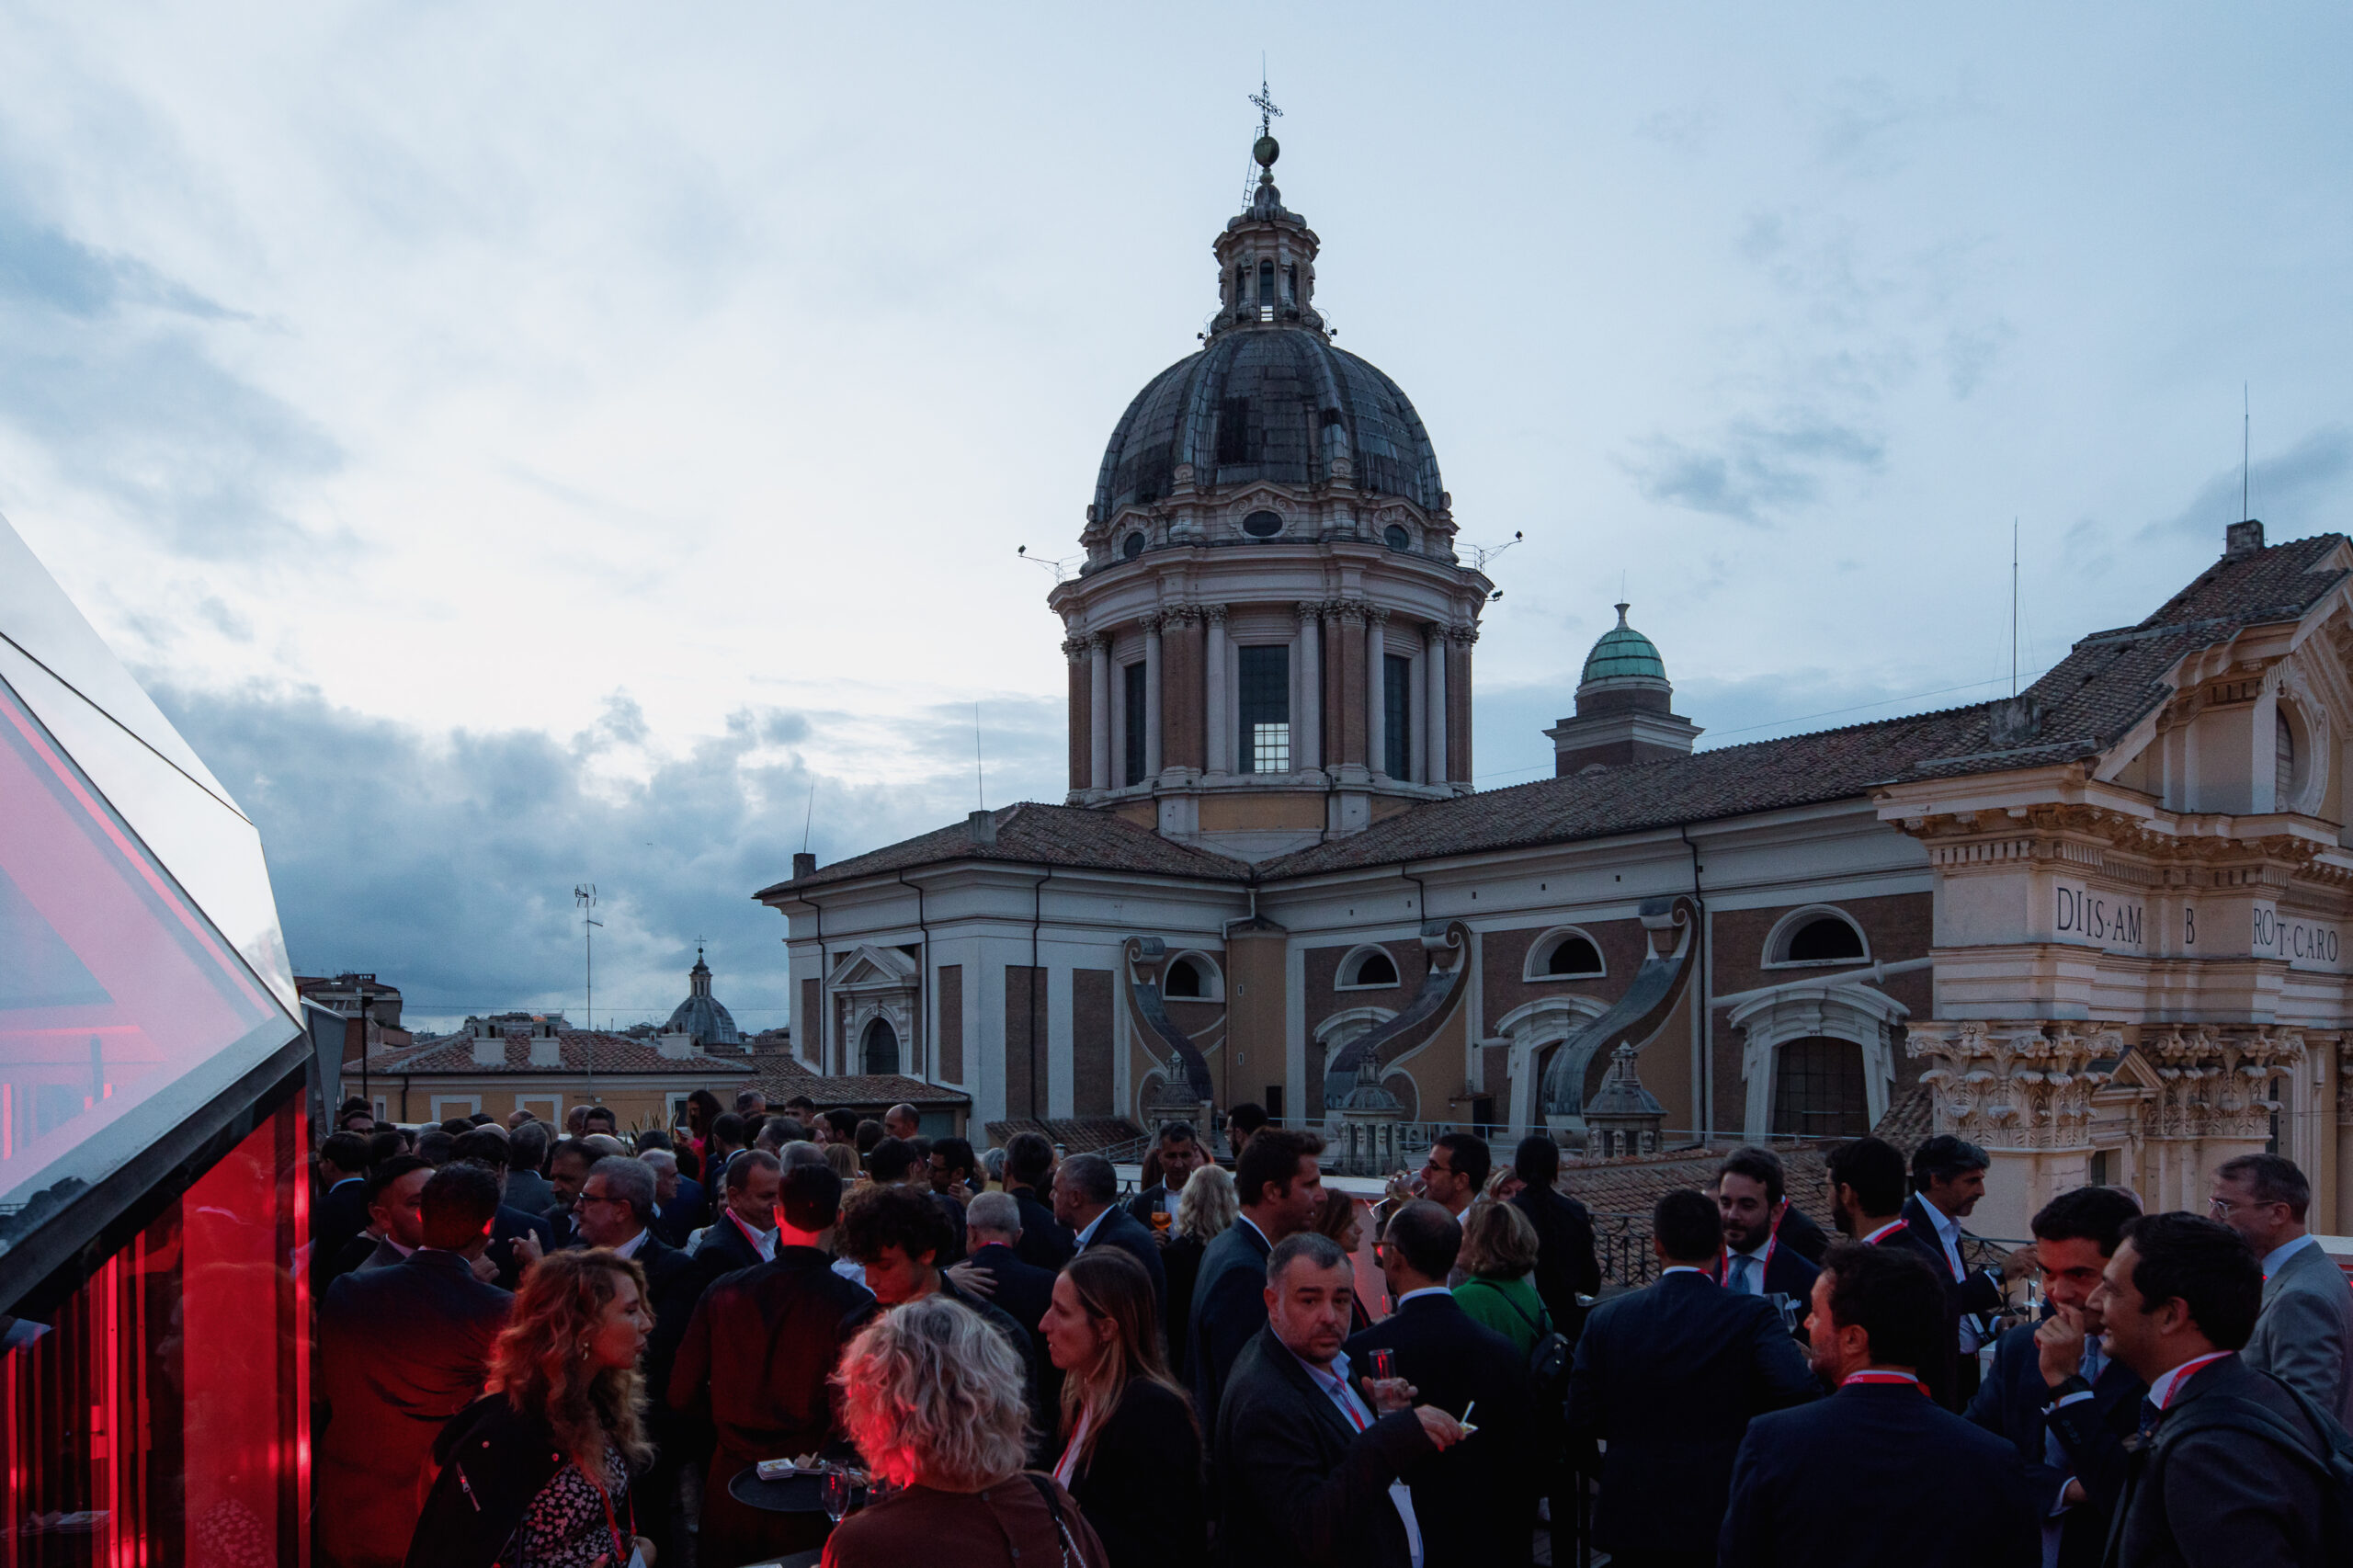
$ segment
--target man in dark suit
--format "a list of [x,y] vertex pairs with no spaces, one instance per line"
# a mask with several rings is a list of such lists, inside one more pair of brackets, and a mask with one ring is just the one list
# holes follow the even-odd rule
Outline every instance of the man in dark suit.
[[2325,1512],[2336,1500],[2324,1493],[2313,1465],[2326,1450],[2318,1407],[2276,1377],[2253,1369],[2238,1353],[2256,1327],[2263,1282],[2258,1261],[2234,1231],[2213,1221],[2177,1212],[2142,1217],[2130,1222],[2092,1300],[2103,1319],[2105,1349],[2149,1385],[2142,1411],[2142,1432],[2130,1446],[2121,1495],[2104,1561],[2120,1568],[2288,1568],[2330,1562]]
[[1734,1150],[1718,1168],[1714,1193],[1722,1233],[1723,1254],[1711,1265],[1711,1276],[1736,1294],[1786,1297],[1802,1306],[1810,1298],[1817,1266],[1786,1243],[1781,1234],[1792,1217],[1802,1218],[1786,1200],[1784,1169],[1779,1158],[1762,1148],[1745,1146]]
[[1023,1260],[1033,1266],[1057,1271],[1075,1252],[1074,1239],[1056,1219],[1044,1195],[1051,1191],[1055,1158],[1053,1147],[1042,1134],[1026,1131],[1016,1135],[1007,1142],[1003,1190],[1015,1197],[1021,1208],[1022,1230],[1017,1250]]
[[639,1155],[654,1174],[656,1182],[656,1213],[651,1229],[673,1246],[684,1248],[694,1231],[710,1222],[709,1198],[701,1185],[680,1174],[674,1151],[651,1147]]
[[2127,1225],[2140,1211],[2131,1198],[2110,1187],[2085,1187],[2059,1195],[2032,1218],[2033,1249],[2053,1312],[2046,1321],[2008,1329],[1996,1342],[1993,1368],[1967,1407],[1968,1420],[2014,1443],[2043,1512],[2044,1568],[2098,1568],[2124,1475],[2124,1440],[2135,1431],[2144,1384],[2125,1365],[2106,1355],[2101,1344],[2102,1316],[2090,1301]]
[[508,1162],[504,1201],[528,1213],[546,1217],[555,1207],[555,1191],[541,1171],[551,1148],[551,1134],[547,1124],[533,1119],[519,1123],[508,1135]]
[[577,1139],[568,1139],[557,1144],[549,1156],[547,1175],[555,1201],[545,1216],[558,1248],[570,1245],[575,1235],[570,1210],[592,1166],[603,1155]]
[[1944,1282],[1914,1250],[1847,1242],[1833,1245],[1815,1281],[1809,1326],[1814,1371],[1837,1390],[1829,1398],[1753,1418],[1738,1450],[1718,1550],[1722,1568],[2033,1568],[2040,1562],[2040,1506],[2013,1447],[1926,1399],[1918,1368],[1945,1343]]
[[2343,1271],[2309,1233],[2307,1222],[2312,1187],[2296,1164],[2276,1153],[2251,1153],[2229,1160],[2217,1168],[2211,1181],[2209,1212],[2248,1243],[2260,1263],[2264,1279],[2261,1313],[2243,1354],[2250,1368],[2275,1375],[2344,1425],[2353,1425],[2353,1295]]
[[[1268,1320],[1237,1358],[1214,1430],[1214,1471],[1221,1481],[1218,1552],[1222,1568],[1404,1568],[1424,1556],[1428,1536],[1416,1515],[1407,1478],[1463,1437],[1460,1422],[1440,1408],[1414,1405],[1404,1380],[1378,1383],[1352,1365],[1342,1346],[1353,1313],[1353,1273],[1336,1242],[1306,1230],[1277,1244],[1263,1285]],[[1271,1127],[1253,1135],[1245,1160],[1261,1142],[1282,1134]]]
[[1656,1284],[1597,1305],[1576,1348],[1565,1415],[1574,1451],[1587,1452],[1597,1440],[1608,1444],[1593,1524],[1593,1542],[1624,1568],[1711,1568],[1728,1498],[1734,1457],[1753,1417],[1817,1397],[1820,1385],[1777,1312],[1759,1296],[1719,1288],[1709,1277],[1722,1243],[1718,1209],[1700,1192],[1665,1193],[1653,1209],[1653,1247],[1663,1268]]
[[1577,1302],[1577,1295],[1597,1295],[1602,1284],[1591,1220],[1586,1206],[1558,1190],[1560,1148],[1549,1133],[1530,1133],[1515,1149],[1514,1168],[1524,1187],[1510,1201],[1529,1218],[1538,1236],[1538,1254],[1533,1283],[1553,1324],[1574,1341],[1584,1320],[1585,1310]]
[[1394,1312],[1345,1342],[1348,1364],[1361,1375],[1372,1372],[1375,1350],[1392,1353],[1396,1376],[1414,1386],[1415,1399],[1462,1419],[1475,1403],[1476,1438],[1415,1467],[1409,1486],[1425,1548],[1425,1568],[1521,1568],[1531,1561],[1538,1474],[1529,1452],[1530,1415],[1526,1359],[1511,1342],[1471,1318],[1457,1303],[1445,1283],[1460,1251],[1462,1227],[1440,1204],[1418,1199],[1399,1207],[1384,1230],[1380,1258]]
[[1158,1244],[1152,1231],[1118,1202],[1118,1176],[1112,1164],[1099,1153],[1076,1154],[1062,1162],[1051,1193],[1055,1220],[1073,1233],[1077,1253],[1094,1246],[1108,1246],[1128,1253],[1143,1268],[1154,1288],[1156,1314],[1165,1322],[1166,1308],[1166,1278]]
[[475,1278],[470,1265],[482,1255],[497,1205],[496,1179],[477,1165],[453,1164],[432,1174],[422,1193],[423,1246],[399,1265],[350,1275],[335,1281],[319,1309],[318,1356],[325,1423],[316,1448],[316,1546],[324,1568],[397,1568],[404,1557],[429,1482],[427,1457],[443,1425],[482,1393],[494,1345],[510,1310],[510,1294]]
[[699,1562],[734,1564],[821,1545],[827,1528],[824,1515],[779,1515],[752,1510],[732,1497],[727,1485],[740,1471],[762,1460],[812,1453],[840,1436],[836,1395],[828,1384],[843,1349],[876,1308],[871,1292],[834,1272],[823,1244],[839,1213],[840,1179],[824,1165],[801,1165],[789,1173],[778,1187],[775,1260],[726,1275],[710,1287],[695,1308],[671,1368],[666,1401],[674,1412],[699,1415],[710,1422],[716,1438],[705,1482]]
[[981,1296],[1006,1311],[1029,1330],[1043,1353],[1040,1324],[1050,1303],[1055,1274],[1020,1260],[1017,1248],[1020,1226],[1019,1205],[1004,1192],[985,1192],[976,1196],[966,1213],[967,1237],[971,1249],[965,1260],[949,1272],[959,1287]]
[[902,1185],[918,1192],[939,1210],[951,1233],[949,1246],[939,1261],[944,1266],[952,1266],[965,1256],[968,1245],[965,1234],[966,1216],[964,1206],[952,1197],[934,1191],[927,1155],[911,1141],[886,1137],[869,1154],[866,1165],[871,1180],[878,1185]]
[[321,1193],[312,1218],[313,1290],[323,1292],[335,1278],[338,1259],[349,1243],[369,1226],[367,1185],[368,1141],[355,1132],[335,1132],[323,1142],[316,1159]]
[[[1190,1173],[1208,1161],[1192,1123],[1179,1120],[1163,1124],[1156,1142],[1162,1180],[1128,1200],[1128,1211],[1142,1225],[1164,1236],[1173,1231],[1173,1221],[1184,1185]],[[1169,1216],[1168,1230],[1157,1230],[1152,1219],[1155,1213]]]
[[396,1155],[371,1166],[368,1181],[370,1228],[349,1241],[335,1263],[334,1277],[392,1266],[404,1260],[423,1244],[422,1192],[435,1167],[416,1155]]
[[1961,1225],[1983,1198],[1990,1158],[1982,1148],[1952,1135],[1938,1135],[1924,1142],[1914,1153],[1910,1169],[1914,1191],[1902,1211],[1906,1227],[1902,1239],[1916,1247],[1947,1281],[1949,1315],[1953,1319],[1955,1360],[1949,1400],[1939,1396],[1949,1408],[1962,1409],[1975,1390],[1979,1374],[1977,1351],[1993,1332],[1993,1316],[2003,1308],[2006,1285],[2032,1267],[2031,1254],[2022,1250],[2007,1256],[1999,1270],[1970,1269],[1960,1248],[1965,1235]]
[[780,1162],[765,1151],[752,1150],[729,1164],[725,1173],[722,1204],[692,1256],[707,1284],[736,1270],[755,1267],[772,1258],[777,1246],[776,1215],[781,1174]]
[[1206,1427],[1214,1433],[1225,1379],[1236,1358],[1267,1324],[1266,1263],[1274,1246],[1289,1236],[1310,1228],[1322,1204],[1321,1139],[1307,1132],[1269,1127],[1251,1136],[1234,1176],[1241,1210],[1235,1221],[1209,1244],[1197,1278],[1188,1327],[1187,1364],[1196,1411]]
[[[1906,1176],[1904,1156],[1889,1142],[1866,1135],[1832,1149],[1825,1161],[1825,1180],[1835,1223],[1841,1233],[1870,1246],[1894,1246],[1914,1252],[1949,1281],[1949,1274],[1931,1260],[1942,1249],[1932,1234],[1924,1240],[1914,1237],[1904,1217]],[[1953,1332],[1927,1352],[1917,1369],[1924,1384],[1940,1405],[1957,1410],[1961,1403],[1953,1393],[1958,1376],[1952,1352],[1959,1332],[1956,1319]],[[1948,1290],[1948,1314],[1953,1311]]]
[[648,1405],[648,1430],[658,1453],[654,1466],[631,1483],[638,1531],[655,1541],[663,1555],[675,1562],[684,1551],[678,1506],[679,1460],[690,1440],[665,1398],[676,1354],[707,1280],[692,1259],[654,1234],[648,1224],[654,1209],[655,1176],[642,1160],[609,1155],[594,1165],[573,1208],[579,1247],[605,1247],[636,1262],[647,1276],[646,1305],[654,1316],[642,1363]]
[[492,1231],[488,1255],[496,1269],[495,1283],[510,1292],[517,1289],[527,1266],[558,1245],[553,1225],[542,1216],[518,1210],[504,1200],[509,1151],[506,1135],[487,1129],[476,1129],[458,1138],[452,1158],[488,1169],[501,1184],[502,1199]]

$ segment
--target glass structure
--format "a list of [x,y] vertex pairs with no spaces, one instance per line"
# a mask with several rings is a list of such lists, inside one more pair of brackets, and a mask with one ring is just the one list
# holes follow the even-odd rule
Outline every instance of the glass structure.
[[256,830],[5,522],[0,521],[0,1416],[6,1453],[0,1477],[0,1564],[301,1563],[308,1560],[308,1131],[314,1095],[336,1091],[313,1076]]
[[1289,648],[1285,645],[1245,645],[1237,650],[1241,771],[1251,773],[1285,773],[1290,771],[1290,680]]

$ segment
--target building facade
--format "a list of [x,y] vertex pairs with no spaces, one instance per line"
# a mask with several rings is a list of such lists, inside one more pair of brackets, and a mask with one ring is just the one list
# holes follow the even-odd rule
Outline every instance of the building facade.
[[1381,1169],[1447,1124],[1552,1131],[1574,1150],[1640,1152],[1642,1142],[1847,1136],[1912,1109],[1994,1150],[1998,1166],[1980,1228],[2016,1237],[2043,1198],[2083,1180],[2125,1182],[2162,1206],[2197,1205],[2214,1164],[2273,1145],[2313,1174],[2321,1228],[2353,1229],[2353,1075],[2347,1071],[2347,765],[2353,765],[2353,546],[2334,533],[2272,546],[2246,521],[2182,591],[2136,626],[2095,632],[2019,698],[1701,753],[1673,703],[1665,661],[1619,609],[1552,738],[1557,777],[1482,794],[1470,790],[1471,651],[1491,587],[1454,550],[1456,523],[1422,422],[1393,381],[1333,346],[1313,303],[1318,243],[1273,187],[1271,145],[1252,204],[1214,240],[1221,304],[1200,350],[1150,381],[1114,426],[1082,533],[1086,566],[1050,595],[1070,659],[1070,793],[1061,804],[1023,803],[822,869],[808,855],[758,897],[788,918],[798,1056],[817,1073],[902,1072],[969,1094],[982,1123],[1216,1116],[1243,1100],[1324,1130],[1345,1165]]

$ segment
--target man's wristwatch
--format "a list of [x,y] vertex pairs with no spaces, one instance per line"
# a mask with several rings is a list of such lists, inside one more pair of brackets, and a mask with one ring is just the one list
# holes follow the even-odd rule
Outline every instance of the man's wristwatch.
[[2072,1374],[2058,1384],[2050,1388],[2042,1406],[2047,1412],[2063,1400],[2075,1394],[2093,1392],[2092,1384],[2078,1373]]

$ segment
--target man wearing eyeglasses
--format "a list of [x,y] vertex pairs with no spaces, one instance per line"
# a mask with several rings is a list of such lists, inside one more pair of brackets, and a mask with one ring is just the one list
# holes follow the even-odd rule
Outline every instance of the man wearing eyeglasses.
[[2342,1271],[2309,1233],[2306,1219],[2311,1194],[2308,1180],[2294,1163],[2276,1154],[2254,1153],[2229,1160],[2218,1167],[2212,1179],[2209,1207],[2212,1217],[2236,1233],[2259,1258],[2264,1277],[2260,1314],[2242,1358],[2250,1368],[2272,1373],[2344,1423],[2353,1423],[2353,1293]]

